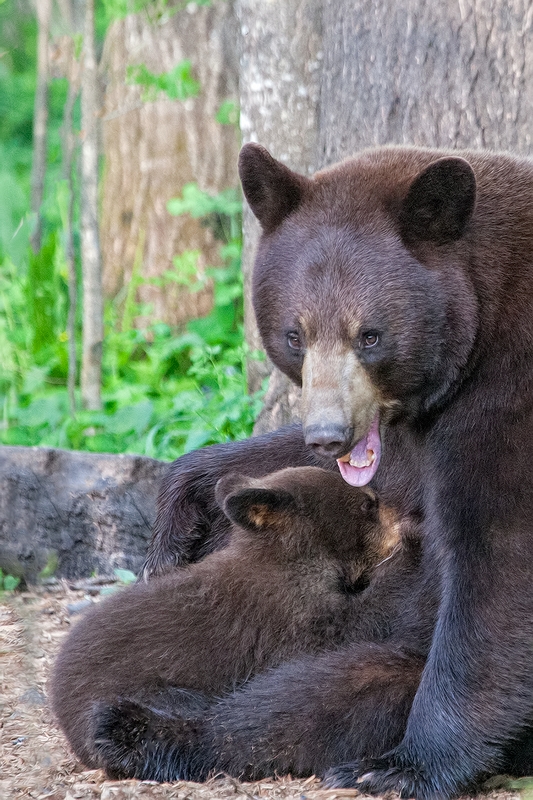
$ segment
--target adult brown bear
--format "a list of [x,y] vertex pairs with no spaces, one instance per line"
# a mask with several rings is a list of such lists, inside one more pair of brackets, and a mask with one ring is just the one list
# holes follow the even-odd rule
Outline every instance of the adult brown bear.
[[[327,778],[329,786],[354,786],[377,794],[391,790],[416,798],[450,797],[503,766],[505,750],[524,729],[533,715],[533,310],[533,163],[502,154],[391,147],[369,151],[308,178],[293,173],[253,143],[242,148],[240,170],[244,193],[262,228],[253,283],[254,305],[263,340],[273,362],[303,388],[303,424],[264,437],[191,454],[171,468],[160,497],[160,511],[145,572],[158,572],[174,559],[194,559],[221,542],[226,532],[212,500],[216,478],[230,468],[256,474],[283,466],[337,459],[345,479],[357,485],[371,482],[386,502],[418,516],[423,525],[427,571],[440,586],[440,606],[428,658],[401,744],[376,761],[334,767]],[[239,693],[232,717],[232,698],[225,699],[224,724],[228,743],[250,724],[249,740],[267,736],[273,701],[263,693],[253,697],[251,681],[247,706]],[[292,683],[270,676],[276,709],[288,708],[285,724],[288,731],[313,701],[313,668],[310,664],[296,694]],[[218,769],[223,748],[212,733],[211,766]],[[379,710],[384,686],[375,680],[373,705]],[[252,724],[257,712],[263,720],[262,734]],[[365,736],[354,724],[353,737]],[[274,750],[269,764],[276,769]]]
[[[396,588],[389,581],[390,564],[403,565],[406,581],[411,583],[419,563],[417,544],[400,547],[400,526],[370,489],[353,490],[335,473],[311,467],[286,469],[261,479],[227,474],[217,485],[217,498],[233,526],[228,546],[198,563],[146,584],[136,584],[95,607],[77,623],[63,645],[54,668],[50,687],[53,710],[76,755],[89,767],[103,766],[110,776],[171,779],[153,745],[143,746],[161,726],[157,712],[168,720],[169,713],[176,708],[194,718],[208,708],[208,700],[235,689],[256,674],[304,653],[319,653],[390,626]],[[392,664],[390,654],[384,654],[383,667],[397,675],[398,664],[409,665],[415,680],[406,693],[403,680],[400,688],[406,716],[423,661],[402,651]],[[377,604],[374,620],[359,613],[361,595],[369,584],[379,585],[389,604]],[[104,730],[116,716],[121,726],[117,743]],[[392,733],[390,723],[374,721],[374,730]],[[142,728],[148,714],[142,709],[148,707],[156,726]],[[180,736],[190,738],[194,722]]]

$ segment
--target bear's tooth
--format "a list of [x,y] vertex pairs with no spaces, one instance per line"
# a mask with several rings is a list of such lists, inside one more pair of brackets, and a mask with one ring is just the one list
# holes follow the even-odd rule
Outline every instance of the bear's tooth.
[[350,463],[351,466],[359,468],[370,466],[371,461],[370,463],[368,460],[360,459],[350,459],[349,463]]
[[366,452],[366,459],[361,458],[357,459],[357,458],[350,457],[349,462],[350,465],[357,468],[362,468],[367,467],[372,465],[376,458],[375,454],[373,450],[368,449]]

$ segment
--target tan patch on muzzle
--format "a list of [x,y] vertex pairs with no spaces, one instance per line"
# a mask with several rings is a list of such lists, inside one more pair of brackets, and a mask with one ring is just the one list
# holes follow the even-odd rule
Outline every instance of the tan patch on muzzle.
[[354,352],[348,348],[336,348],[314,345],[306,351],[302,373],[302,420],[304,429],[317,425],[334,426],[344,430],[353,429],[353,443],[357,442],[367,434],[379,408],[379,397],[376,389]]

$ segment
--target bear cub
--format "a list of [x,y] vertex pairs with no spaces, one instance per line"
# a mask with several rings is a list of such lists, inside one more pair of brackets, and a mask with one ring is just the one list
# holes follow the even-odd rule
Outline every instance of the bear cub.
[[209,699],[234,689],[255,674],[302,653],[315,653],[345,643],[357,622],[357,599],[370,581],[373,569],[400,547],[399,526],[370,489],[355,489],[347,485],[340,475],[314,467],[288,468],[259,479],[230,474],[218,481],[215,496],[232,524],[229,545],[198,562],[154,581],[129,587],[90,610],[76,625],[62,646],[52,675],[50,689],[53,710],[77,757],[90,768],[103,767],[111,777],[141,777],[142,771],[135,758],[137,743],[128,741],[125,724],[119,755],[107,761],[94,737],[103,716],[117,706],[127,715],[128,702],[170,713],[174,703],[195,713],[208,706]]

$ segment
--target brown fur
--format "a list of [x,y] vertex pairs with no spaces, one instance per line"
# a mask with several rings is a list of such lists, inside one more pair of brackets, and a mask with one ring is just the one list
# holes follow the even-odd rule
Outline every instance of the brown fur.
[[[371,490],[353,490],[337,475],[314,468],[287,469],[260,480],[231,474],[218,483],[217,496],[233,526],[229,546],[199,563],[146,585],[140,584],[124,590],[92,609],[74,628],[61,649],[51,681],[52,707],[76,754],[88,766],[99,766],[94,740],[93,708],[99,704],[116,704],[123,697],[164,705],[189,697],[196,710],[203,709],[202,696],[230,690],[254,674],[302,652],[314,652],[343,642],[357,624],[357,593],[365,588],[376,565],[391,555],[399,543],[399,528],[387,513],[387,525],[381,521],[378,501]],[[166,693],[170,686],[179,691]]]
[[[240,169],[245,196],[263,228],[253,280],[254,305],[263,341],[272,361],[304,390],[303,423],[264,437],[191,454],[171,467],[161,494],[158,518],[146,566],[147,574],[163,570],[177,558],[185,561],[220,545],[226,533],[212,502],[215,480],[229,469],[260,469],[321,462],[345,456],[366,436],[378,413],[383,457],[371,482],[384,502],[420,522],[423,532],[423,566],[411,587],[421,602],[405,603],[408,588],[401,568],[396,575],[398,610],[389,604],[390,648],[412,642],[423,652],[429,639],[429,654],[401,742],[376,762],[342,765],[329,771],[329,786],[352,786],[378,795],[392,791],[423,800],[443,799],[471,789],[481,777],[507,767],[508,752],[533,720],[533,672],[530,667],[533,632],[533,256],[533,162],[505,154],[437,151],[421,148],[391,147],[364,152],[309,179],[291,172],[256,144],[242,150]],[[307,675],[300,677],[298,693],[286,678],[289,664],[269,674],[269,693],[263,691],[267,676],[257,676],[235,695],[226,697],[210,728],[202,716],[201,752],[213,771],[230,762],[232,772],[249,770],[249,758],[227,744],[248,735],[255,774],[287,768],[276,738],[276,715],[284,709],[287,734],[301,737],[286,744],[313,753],[317,764],[340,762],[347,755],[343,744],[335,750],[333,730],[343,730],[356,758],[367,749],[365,743],[389,686],[373,686],[371,701],[361,710],[359,692],[345,700],[349,707],[324,724],[324,739],[311,726],[308,739],[298,725],[302,714],[318,720],[321,710],[313,665],[329,659],[332,685],[340,691],[342,670],[334,654],[307,660]],[[174,774],[205,775],[200,757],[177,747],[173,755]],[[374,590],[360,613],[372,620],[388,598]],[[383,732],[384,743],[405,717],[401,702]],[[224,758],[219,758],[219,719],[226,733]],[[437,621],[423,610],[438,598]],[[260,714],[261,731],[253,724]]]

